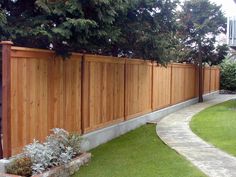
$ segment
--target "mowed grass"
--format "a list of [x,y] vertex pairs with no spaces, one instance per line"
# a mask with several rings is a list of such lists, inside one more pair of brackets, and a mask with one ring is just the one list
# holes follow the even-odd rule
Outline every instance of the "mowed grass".
[[226,102],[225,102],[208,108],[202,111],[193,117],[193,118],[190,124],[192,131],[198,135],[200,137],[206,141],[223,150],[235,156],[236,156],[236,100],[231,100]]
[[92,150],[91,152],[93,156],[91,162],[87,165],[81,168],[73,177],[201,177],[206,176],[197,169],[186,160],[174,151],[169,148],[157,137],[155,129],[155,125],[145,125],[113,140]]

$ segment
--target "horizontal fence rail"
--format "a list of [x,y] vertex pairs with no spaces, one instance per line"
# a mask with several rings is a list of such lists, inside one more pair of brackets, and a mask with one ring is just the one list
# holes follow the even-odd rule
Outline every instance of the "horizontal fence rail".
[[[77,132],[82,134],[112,125],[157,110],[194,98],[198,96],[198,69],[195,65],[189,64],[170,64],[164,67],[154,62],[141,60],[92,55],[85,55],[73,53],[69,59],[63,59],[57,56],[51,51],[18,47],[14,47],[9,44],[3,44],[3,148],[4,156],[7,157],[19,153],[26,144],[30,143],[35,139],[43,141],[53,127],[63,128],[70,132]],[[219,90],[219,67],[207,67],[203,69],[204,81],[204,93],[208,93]]]

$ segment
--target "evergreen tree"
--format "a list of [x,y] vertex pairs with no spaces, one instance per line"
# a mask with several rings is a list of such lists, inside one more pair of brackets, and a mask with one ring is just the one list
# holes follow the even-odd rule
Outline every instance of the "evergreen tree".
[[[222,32],[226,32],[226,25],[227,21],[223,14],[221,10],[221,6],[215,5],[217,4],[212,3],[208,0],[189,0],[184,2],[182,6],[182,10],[179,15],[180,32],[179,32],[182,36],[182,41],[187,47],[193,49],[190,53],[192,58],[198,65],[200,71],[202,70],[202,65],[203,61],[208,61],[212,60],[214,63],[213,57],[215,57],[214,53],[215,49],[214,44],[215,46],[215,36]],[[203,102],[203,88],[202,81],[203,79],[202,72],[199,73],[199,102]],[[222,47],[217,50],[221,49],[221,51],[226,48]]]
[[110,55],[130,56],[147,59],[154,59],[163,62],[168,62],[170,58],[168,53],[172,46],[175,29],[175,14],[176,0],[166,0],[89,0],[21,0],[0,0],[0,24],[1,40],[12,40],[15,45],[40,48],[51,48],[57,51],[58,54],[65,55],[72,51],[77,52],[96,53]]

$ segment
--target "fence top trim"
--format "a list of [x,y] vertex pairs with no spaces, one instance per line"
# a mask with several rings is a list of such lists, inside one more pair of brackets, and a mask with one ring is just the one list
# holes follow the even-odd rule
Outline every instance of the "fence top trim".
[[[70,58],[73,59],[80,59],[84,56],[86,61],[101,62],[117,63],[121,63],[122,64],[126,62],[128,64],[143,64],[157,66],[162,66],[161,64],[155,61],[141,59],[129,58],[116,57],[92,54],[84,54],[80,53],[72,52]],[[55,51],[46,49],[42,49],[32,48],[25,47],[11,46],[11,57],[16,58],[29,58],[46,59],[60,57],[56,55]],[[171,62],[166,65],[166,67],[174,66],[172,67],[189,67],[194,66],[194,64],[186,63],[179,63]],[[2,41],[1,40],[0,45],[12,45],[14,44],[10,41]],[[220,67],[218,66],[206,66],[203,68],[208,69],[217,69]]]
[[191,67],[196,65],[189,63],[188,63],[172,63],[170,64],[174,67]]
[[153,65],[152,61],[150,60],[136,59],[128,59],[127,57],[126,62],[128,64],[140,64]]
[[[33,58],[44,59],[55,58],[57,56],[55,52],[51,50],[41,49],[32,48],[20,47],[12,46],[11,49],[11,56],[14,58]],[[73,57],[76,56],[82,57],[83,55],[84,54],[76,53],[72,53],[71,58],[75,58]]]
[[[53,54],[55,54],[55,51],[51,50],[43,49],[32,48],[20,47],[16,46],[12,46],[11,49],[14,51],[24,51],[28,52],[26,51],[35,52],[43,52]],[[70,53],[73,55],[77,55],[81,56],[84,54],[74,52]]]
[[155,62],[154,61],[153,66],[161,67],[165,67],[166,68],[171,67],[171,63],[166,64],[168,65],[163,65],[159,63]]
[[125,62],[125,58],[114,57],[110,56],[94,55],[88,54],[90,55],[85,54],[84,57],[85,61],[88,62],[100,62],[115,63],[119,63],[124,64]]
[[17,51],[26,51],[39,52],[52,53],[56,53],[54,51],[45,49],[30,48],[24,47],[12,46],[11,49]]
[[11,41],[2,41],[1,40],[0,45],[13,45],[13,42]]

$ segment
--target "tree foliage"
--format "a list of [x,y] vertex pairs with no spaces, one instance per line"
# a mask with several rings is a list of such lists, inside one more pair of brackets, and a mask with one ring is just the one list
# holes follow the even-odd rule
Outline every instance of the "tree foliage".
[[94,53],[107,55],[133,57],[156,60],[162,63],[165,63],[171,60],[186,61],[196,60],[199,56],[199,50],[198,45],[201,44],[201,49],[202,61],[212,64],[216,64],[220,62],[223,57],[217,57],[225,53],[226,46],[215,47],[215,36],[221,32],[225,32],[226,20],[221,11],[219,6],[211,3],[207,0],[193,0],[184,2],[181,12],[177,14],[176,9],[179,2],[176,0],[29,0],[0,0],[0,40],[12,40],[15,45],[30,47],[53,49],[59,54],[65,56],[72,51],[77,52]]
[[186,48],[193,50],[189,54],[189,60],[194,60],[199,62],[199,54],[200,52],[202,57],[200,62],[206,62],[210,64],[217,64],[221,62],[224,57],[221,56],[226,54],[228,49],[226,45],[216,45],[216,36],[221,33],[226,33],[226,26],[227,21],[222,11],[221,10],[221,6],[215,5],[217,4],[212,3],[208,0],[189,0],[184,2],[182,6],[182,10],[179,14],[179,35]]
[[174,0],[81,0],[15,0],[0,0],[1,11],[0,14],[1,21],[0,26],[1,36],[1,40],[11,40],[17,45],[42,48],[52,48],[62,55],[68,53],[68,51],[74,51],[92,53],[97,53],[111,55],[118,55],[133,56],[143,58],[154,59],[165,62],[169,60],[168,49],[172,47],[173,38],[175,31],[175,8],[178,2]]
[[[184,44],[187,49],[191,49],[188,54],[189,54],[189,60],[192,60],[199,65],[199,71],[202,71],[202,62],[207,62],[211,64],[218,63],[222,60],[222,56],[218,56],[217,52],[220,52],[221,55],[225,53],[227,48],[224,46],[220,46],[217,48],[215,48],[216,36],[220,33],[226,31],[226,19],[223,14],[221,10],[221,6],[215,5],[217,4],[212,3],[208,0],[188,0],[183,3],[181,12],[179,14],[179,36],[182,36],[180,41]],[[199,72],[199,102],[203,102],[203,87],[202,83],[203,81],[203,77],[202,72]]]
[[236,62],[232,60],[226,59],[221,63],[221,89],[230,90],[232,91],[236,91]]

